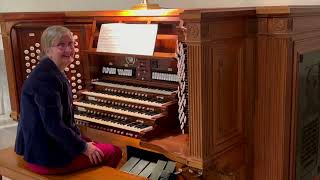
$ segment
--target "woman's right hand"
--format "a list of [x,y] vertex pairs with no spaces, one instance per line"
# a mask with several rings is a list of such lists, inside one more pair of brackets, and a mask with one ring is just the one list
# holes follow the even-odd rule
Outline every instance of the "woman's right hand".
[[104,155],[102,151],[94,145],[94,142],[87,142],[87,146],[86,151],[82,154],[84,154],[89,157],[91,163],[93,164],[97,164],[101,163]]

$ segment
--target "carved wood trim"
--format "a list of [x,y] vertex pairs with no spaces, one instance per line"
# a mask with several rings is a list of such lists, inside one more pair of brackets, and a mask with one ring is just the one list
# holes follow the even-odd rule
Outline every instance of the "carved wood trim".
[[187,38],[189,42],[199,42],[201,39],[201,32],[200,27],[202,26],[198,23],[188,23],[186,26],[188,32],[187,34]]
[[279,33],[290,33],[292,30],[292,19],[290,18],[268,18],[268,33],[276,34]]
[[287,34],[292,32],[293,30],[293,22],[292,18],[277,17],[274,17],[270,18],[259,18],[258,23],[258,30],[259,34],[266,34],[270,35],[270,34],[274,35],[279,34]]

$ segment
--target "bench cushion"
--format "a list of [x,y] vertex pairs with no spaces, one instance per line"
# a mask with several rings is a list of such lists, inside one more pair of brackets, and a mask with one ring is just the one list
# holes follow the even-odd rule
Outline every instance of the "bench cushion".
[[32,180],[36,179],[43,180],[51,179],[56,180],[60,179],[67,180],[88,180],[86,179],[95,180],[107,179],[136,180],[145,180],[145,178],[137,176],[122,172],[116,169],[105,166],[95,167],[87,169],[64,175],[45,175],[47,176],[37,174],[25,169],[25,162],[22,157],[18,155],[14,152],[13,148],[9,148],[0,150],[0,175],[5,176],[9,178],[15,179]]

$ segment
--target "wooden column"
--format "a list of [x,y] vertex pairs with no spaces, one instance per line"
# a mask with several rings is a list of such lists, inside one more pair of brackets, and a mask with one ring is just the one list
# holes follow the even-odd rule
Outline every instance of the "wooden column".
[[191,157],[199,161],[202,165],[205,171],[210,169],[210,173],[206,174],[208,179],[213,178],[223,179],[229,176],[236,179],[240,177],[238,169],[244,165],[245,157],[245,118],[252,118],[252,107],[253,97],[251,92],[249,96],[248,86],[252,87],[253,82],[252,78],[245,79],[253,69],[253,55],[254,49],[247,49],[247,47],[253,47],[253,41],[248,38],[248,32],[249,16],[253,11],[240,9],[228,12],[210,11],[186,11],[182,14],[187,30],[189,94],[189,122],[190,126],[189,135],[189,151]]

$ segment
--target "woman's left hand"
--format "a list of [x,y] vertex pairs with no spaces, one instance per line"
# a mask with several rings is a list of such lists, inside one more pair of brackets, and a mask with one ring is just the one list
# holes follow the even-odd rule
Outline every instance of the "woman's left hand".
[[102,151],[94,145],[94,142],[87,142],[87,148],[85,152],[84,153],[85,155],[89,157],[91,163],[94,164],[98,164],[102,162],[103,158],[104,155]]

